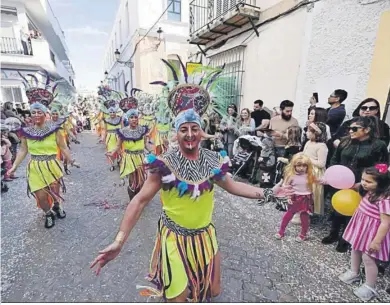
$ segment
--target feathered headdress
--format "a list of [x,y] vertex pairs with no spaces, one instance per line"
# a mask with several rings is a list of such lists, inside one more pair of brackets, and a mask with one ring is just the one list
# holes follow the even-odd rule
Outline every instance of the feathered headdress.
[[[206,112],[211,103],[211,97],[209,93],[212,90],[215,83],[224,68],[218,69],[202,66],[196,69],[190,75],[179,56],[178,55],[178,59],[180,63],[181,70],[176,68],[166,60],[162,59],[164,63],[170,70],[174,80],[174,87],[168,89],[171,89],[168,96],[168,105],[172,112],[176,117],[176,127],[184,122],[195,122],[200,124],[200,119]],[[160,85],[166,88],[170,87],[167,83],[160,81],[151,82],[152,85]]]
[[[46,70],[43,70],[45,74],[46,78],[45,84],[44,88],[40,88],[38,79],[35,75],[31,74],[26,74],[32,78],[30,82],[18,71],[19,76],[21,77],[26,90],[27,99],[30,104],[39,103],[47,107],[48,107],[53,100],[57,95],[55,92],[57,86],[60,81],[57,81],[51,84],[50,75]],[[51,89],[51,92],[48,90]]]
[[133,95],[135,91],[133,90],[139,90],[133,88],[130,92],[130,97],[128,91],[129,80],[125,85],[125,95],[126,97],[120,100],[119,104],[119,108],[124,112],[126,113],[128,110],[133,109],[137,109],[138,107],[138,101]]

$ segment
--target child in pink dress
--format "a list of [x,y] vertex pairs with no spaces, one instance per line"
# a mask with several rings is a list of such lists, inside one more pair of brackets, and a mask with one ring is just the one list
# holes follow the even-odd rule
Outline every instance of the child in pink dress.
[[301,233],[296,239],[297,242],[301,242],[305,240],[309,229],[309,221],[310,223],[309,215],[312,215],[314,203],[313,200],[313,184],[317,182],[313,172],[313,167],[310,158],[302,153],[299,153],[294,155],[290,162],[285,169],[284,179],[284,184],[293,186],[294,194],[288,198],[288,208],[283,218],[279,231],[275,236],[276,239],[282,239],[285,234],[285,230],[288,224],[296,213],[300,213],[301,225]]
[[362,259],[365,267],[366,282],[356,290],[354,290],[354,294],[364,301],[368,301],[377,295],[375,288],[378,272],[376,260],[387,262],[390,258],[390,175],[387,164],[379,164],[374,167],[365,169],[362,175],[361,182],[361,192],[363,197],[358,208],[355,212],[345,231],[343,238],[352,245],[351,262],[351,269],[339,276],[340,280],[348,284],[360,281],[360,267]]

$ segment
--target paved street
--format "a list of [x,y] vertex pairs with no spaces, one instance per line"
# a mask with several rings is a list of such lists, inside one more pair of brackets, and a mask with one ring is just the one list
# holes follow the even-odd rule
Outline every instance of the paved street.
[[[97,144],[96,135],[85,133],[80,136],[82,145],[73,145],[73,152],[82,169],[71,169],[72,174],[65,178],[68,191],[65,195],[67,219],[57,221],[56,226],[48,231],[43,226],[43,216],[31,199],[27,199],[24,169],[20,168],[16,174],[22,178],[9,184],[11,190],[2,196],[1,242],[2,302],[136,302],[145,301],[136,290],[136,284],[146,284],[145,277],[154,241],[156,225],[161,206],[157,196],[146,208],[118,259],[106,266],[97,278],[89,268],[89,264],[100,250],[114,239],[127,201],[127,193],[125,187],[119,187],[118,171],[110,172],[103,153],[103,146]],[[285,241],[273,240],[283,214],[271,206],[259,207],[253,200],[237,199],[217,189],[216,207],[214,215],[222,257],[223,293],[218,302],[358,302],[350,287],[340,282],[336,277],[348,267],[349,255],[336,253],[333,246],[323,246],[320,241],[327,231],[323,225],[312,226],[310,239],[300,245],[294,241],[299,228],[290,224]],[[383,291],[390,285],[388,270],[386,277],[380,276],[378,288],[382,302],[390,302],[390,296]],[[97,205],[106,199],[113,208],[105,209]]]

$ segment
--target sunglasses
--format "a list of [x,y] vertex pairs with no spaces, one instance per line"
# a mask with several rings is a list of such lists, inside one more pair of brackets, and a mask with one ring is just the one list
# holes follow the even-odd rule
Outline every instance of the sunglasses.
[[368,111],[366,110],[370,111],[373,111],[378,109],[378,107],[376,106],[362,106],[360,109],[363,111]]
[[356,126],[355,126],[353,127],[349,127],[348,130],[354,132],[356,132],[360,129],[364,129],[364,127],[358,126],[360,127]]

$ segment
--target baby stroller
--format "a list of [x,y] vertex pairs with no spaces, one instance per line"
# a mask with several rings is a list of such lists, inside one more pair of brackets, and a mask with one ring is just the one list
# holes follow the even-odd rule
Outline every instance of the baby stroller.
[[243,178],[248,178],[252,180],[256,174],[255,169],[257,165],[258,160],[261,149],[261,145],[260,138],[255,136],[245,135],[240,137],[234,142],[233,153],[233,157],[231,161],[232,165],[233,173],[233,178],[238,175]]

